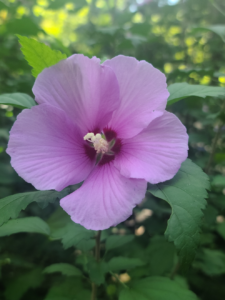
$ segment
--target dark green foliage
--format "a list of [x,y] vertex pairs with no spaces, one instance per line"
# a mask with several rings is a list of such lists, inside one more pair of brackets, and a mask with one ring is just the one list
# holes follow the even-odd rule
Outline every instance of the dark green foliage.
[[13,300],[19,300],[25,294],[28,289],[33,288],[37,288],[42,282],[44,278],[41,268],[35,268],[31,271],[27,272],[23,274],[21,274],[6,285],[5,295],[6,299]]
[[90,293],[87,288],[86,290],[84,287],[81,280],[76,277],[72,277],[61,280],[56,284],[51,287],[47,295],[44,299],[45,300],[75,300],[73,299],[80,300],[89,299],[90,297]]
[[108,270],[107,265],[104,261],[98,262],[94,261],[90,261],[87,266],[89,275],[91,281],[98,285],[103,284],[105,281],[105,274],[106,274]]
[[[169,0],[154,0],[144,5],[140,1],[126,0],[122,1],[48,0],[11,1],[1,0],[0,7],[0,232],[0,300],[91,300],[92,281],[98,286],[96,300],[198,300],[225,300],[225,255],[225,111],[225,70],[224,66],[225,56],[225,0],[181,0],[175,5],[168,5]],[[129,220],[102,232],[99,262],[94,259],[96,233],[72,222],[69,216],[59,207],[59,200],[79,187],[69,187],[61,192],[51,191],[37,191],[19,177],[10,165],[10,159],[6,152],[10,129],[21,110],[36,105],[32,91],[34,80],[30,71],[36,77],[44,69],[75,53],[82,53],[90,57],[97,56],[103,61],[119,54],[133,56],[140,60],[144,59],[166,74],[169,89],[168,110],[176,114],[186,127],[189,137],[189,160],[184,163],[178,173],[172,180],[154,186],[150,185],[144,202],[134,209],[134,213]],[[199,166],[208,173],[211,185],[206,205],[207,190],[209,186],[208,179]],[[182,266],[189,270],[183,274]]]
[[56,199],[60,199],[68,193],[69,189],[67,188],[61,192],[51,191],[40,191],[23,193],[17,194],[1,199],[0,200],[0,225],[5,222],[11,218],[15,218],[19,216],[20,211],[26,208],[31,202],[44,203],[46,206],[46,203],[50,202],[54,202]]
[[145,300],[149,299],[154,300],[165,300],[163,299],[172,300],[197,300],[196,295],[187,289],[185,289],[175,282],[167,278],[161,277],[149,277],[132,283],[130,288],[125,289],[124,288],[120,294],[119,300]]
[[134,239],[134,236],[132,235],[123,236],[117,235],[118,236],[114,235],[116,236],[109,236],[106,240],[106,246],[105,244],[106,250],[111,250],[124,245],[130,242]]
[[144,265],[144,262],[137,258],[133,258],[119,257],[113,257],[108,263],[108,270],[114,272],[118,272],[122,270],[129,270],[134,268],[140,266]]
[[63,274],[63,275],[70,276],[81,276],[82,274],[80,270],[72,265],[65,263],[57,263],[59,264],[55,264],[51,265],[44,269],[43,273],[52,273],[59,272]]
[[200,228],[203,215],[202,211],[206,205],[205,199],[207,195],[206,189],[209,189],[209,184],[207,175],[197,166],[187,159],[182,165],[178,172],[172,180],[154,185],[149,184],[148,190],[155,196],[160,198],[168,202],[172,209],[172,213],[168,222],[168,226],[165,233],[169,241],[173,241],[177,249],[180,256],[181,263],[188,266],[193,259],[200,239]]

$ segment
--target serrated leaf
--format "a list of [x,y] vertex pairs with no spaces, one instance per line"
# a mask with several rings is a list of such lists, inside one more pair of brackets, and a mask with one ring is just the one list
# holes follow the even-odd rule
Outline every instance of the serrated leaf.
[[148,277],[143,279],[142,279],[135,282],[131,282],[131,288],[123,289],[119,296],[119,300],[150,300],[148,299],[155,300],[198,300],[197,296],[192,292],[182,287],[176,282],[164,277]]
[[124,235],[126,236],[118,235],[112,235],[108,237],[107,237],[105,246],[107,251],[110,250],[114,249],[118,247],[120,247],[130,242],[134,239],[134,235]]
[[144,265],[144,262],[137,258],[118,257],[117,257],[113,257],[108,263],[108,270],[112,272],[117,272],[123,270],[129,270],[134,268],[140,266]]
[[44,278],[42,272],[41,268],[35,268],[35,269],[31,271],[24,274],[21,274],[17,277],[8,281],[6,288],[4,293],[7,300],[19,300],[26,292],[29,288],[37,288],[42,282]]
[[7,221],[11,218],[17,218],[21,210],[25,209],[31,202],[43,203],[44,202],[52,202],[65,196],[69,193],[69,188],[66,189],[65,188],[62,192],[50,191],[43,191],[29,192],[12,195],[4,198],[0,199],[0,225]]
[[5,236],[11,235],[12,234],[24,232],[28,233],[39,233],[49,235],[50,233],[50,229],[48,225],[48,224],[38,217],[28,217],[24,218],[20,218],[15,220],[11,220],[6,223],[3,224],[0,228],[0,237]]
[[33,99],[33,98],[26,94],[22,93],[13,93],[11,94],[4,94],[0,95],[0,104],[8,105],[12,105],[12,106],[24,109],[25,108],[31,108],[31,107],[36,105],[36,103]]
[[82,274],[82,273],[79,269],[72,265],[67,263],[56,263],[58,264],[53,264],[45,268],[43,272],[46,273],[52,273],[59,272],[63,274],[63,275],[70,276],[81,276]]
[[24,54],[25,58],[30,66],[33,67],[32,74],[35,77],[44,69],[53,65],[57,63],[62,60],[67,58],[66,54],[64,54],[57,50],[53,50],[49,47],[48,46],[33,39],[25,37],[26,36],[16,35],[19,37],[19,41],[22,47],[21,50]]
[[200,85],[191,85],[187,83],[183,82],[184,83],[177,83],[171,84],[168,88],[170,95],[167,101],[167,105],[170,105],[180,100],[191,96],[195,96],[199,97],[204,98],[208,96],[215,97],[221,96],[225,96],[225,88],[221,87],[208,86]]
[[195,255],[195,251],[198,245],[200,238],[200,228],[202,221],[203,214],[202,210],[205,208],[206,204],[207,193],[206,189],[210,189],[208,177],[200,168],[188,159],[184,162],[183,162],[180,169],[173,179],[156,185],[149,185],[148,191],[153,194],[153,195],[166,201],[170,204],[172,211],[165,234],[169,241],[173,241],[178,251],[182,265],[185,267],[192,261]]
[[63,244],[63,248],[67,249],[72,246],[77,246],[83,240],[88,240],[93,237],[94,237],[96,231],[88,230],[79,224],[77,224],[69,220],[69,222],[62,228],[58,228],[54,230],[52,230],[51,238],[54,239],[61,239]]

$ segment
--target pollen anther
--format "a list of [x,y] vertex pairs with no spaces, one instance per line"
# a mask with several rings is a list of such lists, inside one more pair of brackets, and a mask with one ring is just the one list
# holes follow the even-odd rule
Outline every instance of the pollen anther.
[[109,150],[109,146],[107,141],[103,138],[102,138],[101,134],[97,133],[99,134],[94,135],[94,133],[88,133],[84,136],[84,140],[86,140],[91,143],[93,143],[94,149],[95,149],[97,153],[105,153]]

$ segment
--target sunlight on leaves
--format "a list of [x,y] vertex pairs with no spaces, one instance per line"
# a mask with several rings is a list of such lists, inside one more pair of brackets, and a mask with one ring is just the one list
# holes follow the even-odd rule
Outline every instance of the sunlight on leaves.
[[64,54],[57,50],[53,50],[49,47],[48,46],[33,39],[18,35],[19,39],[19,41],[22,47],[21,50],[23,53],[25,58],[31,67],[33,68],[32,71],[33,76],[35,77],[44,69],[53,65],[57,63],[63,59],[66,59],[66,54]]

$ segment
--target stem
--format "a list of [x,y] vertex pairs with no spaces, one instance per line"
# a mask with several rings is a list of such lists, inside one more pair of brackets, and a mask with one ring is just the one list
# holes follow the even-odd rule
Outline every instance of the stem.
[[180,265],[179,261],[178,261],[175,266],[170,276],[170,279],[173,280],[178,271],[179,271]]
[[222,128],[224,124],[222,124],[219,128],[217,132],[212,145],[212,149],[209,159],[208,163],[205,169],[205,172],[208,174],[210,170],[212,162],[213,162],[213,158],[215,154],[217,146],[217,143],[222,130]]
[[[95,252],[95,256],[96,262],[99,262],[100,260],[100,243],[101,231],[98,231],[98,232],[96,236],[96,241]],[[92,289],[91,300],[96,300],[97,292],[97,287],[95,283],[93,281],[92,285]]]
[[92,283],[92,289],[91,300],[95,300],[96,298],[97,291],[97,287],[95,283]]

